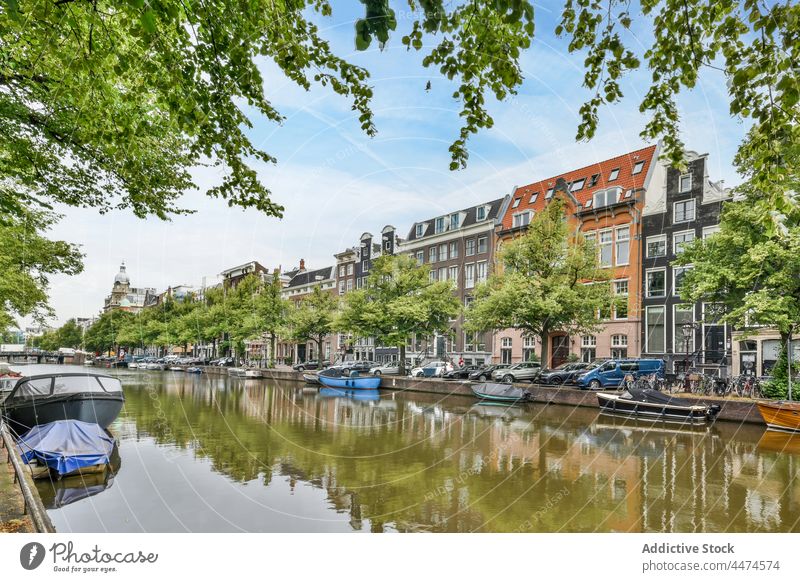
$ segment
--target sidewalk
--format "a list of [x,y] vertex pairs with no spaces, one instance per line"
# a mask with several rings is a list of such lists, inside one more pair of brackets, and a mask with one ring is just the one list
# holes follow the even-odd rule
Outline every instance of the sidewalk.
[[23,513],[24,508],[23,497],[18,484],[13,481],[13,466],[7,462],[7,452],[4,448],[0,448],[0,533],[33,533],[35,530],[29,516]]

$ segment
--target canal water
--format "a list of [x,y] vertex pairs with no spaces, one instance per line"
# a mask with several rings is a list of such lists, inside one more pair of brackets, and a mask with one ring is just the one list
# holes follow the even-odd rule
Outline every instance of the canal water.
[[86,482],[37,483],[58,532],[411,532],[646,532],[800,531],[800,438],[769,433],[757,426],[722,423],[701,431],[623,422],[592,410],[557,406],[495,406],[478,404],[472,398],[383,391],[356,397],[293,383],[134,370],[119,372],[127,396],[124,411],[110,429],[119,440],[116,476]]

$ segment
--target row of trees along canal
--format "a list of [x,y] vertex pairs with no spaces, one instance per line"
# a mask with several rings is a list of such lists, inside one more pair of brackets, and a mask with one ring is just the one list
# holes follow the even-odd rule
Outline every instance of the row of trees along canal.
[[597,314],[608,312],[615,298],[611,293],[608,273],[599,267],[595,245],[572,231],[564,218],[563,203],[557,199],[536,217],[525,234],[501,248],[497,272],[476,287],[473,304],[463,313],[450,281],[430,281],[428,269],[406,254],[376,258],[365,286],[340,297],[318,287],[297,302],[283,298],[277,273],[266,283],[255,276],[244,278],[236,287],[207,289],[203,297],[188,297],[180,301],[169,298],[136,314],[120,311],[106,311],[82,338],[73,334],[73,320],[39,340],[41,347],[56,348],[63,337],[70,337],[69,347],[82,347],[96,352],[153,347],[167,350],[174,346],[211,344],[215,353],[244,356],[246,340],[267,339],[273,355],[278,338],[301,342],[314,341],[318,354],[324,354],[323,345],[327,335],[340,332],[372,338],[381,346],[398,346],[400,362],[405,362],[407,341],[414,335],[452,334],[452,322],[464,315],[466,330],[482,332],[514,327],[531,336],[538,336],[545,351],[550,332],[590,333],[603,325]]

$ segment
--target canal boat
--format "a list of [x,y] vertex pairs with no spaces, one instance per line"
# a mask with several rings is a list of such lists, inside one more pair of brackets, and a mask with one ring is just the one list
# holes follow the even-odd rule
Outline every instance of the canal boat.
[[231,367],[232,368],[228,368],[228,375],[232,377],[245,377],[246,370],[245,368]]
[[121,382],[116,378],[98,373],[67,373],[32,375],[20,379],[2,403],[2,414],[8,421],[10,427],[19,434],[25,433],[34,426],[62,420],[76,420],[98,424],[103,428],[107,428],[118,416],[124,402],[124,397]]
[[202,374],[203,370],[199,367],[187,367],[185,371],[190,374]]
[[320,384],[319,378],[317,374],[307,372],[302,375],[304,380],[307,384],[316,385]]
[[485,382],[471,387],[473,394],[480,399],[485,401],[502,402],[523,402],[530,399],[530,392],[524,389],[512,386],[508,384],[500,383]]
[[800,432],[800,402],[788,401],[758,401],[756,405],[769,430],[775,430],[793,432]]
[[185,369],[179,366],[170,366],[169,369],[171,371],[179,372],[183,372],[184,370]]
[[111,461],[111,455],[117,442],[104,428],[94,423],[75,420],[61,420],[35,426],[19,439],[17,444],[22,460],[31,467],[34,478],[44,478],[52,476],[60,477],[94,474],[104,474]]
[[359,376],[357,372],[350,373],[346,370],[332,369],[322,370],[318,375],[318,379],[324,386],[332,388],[340,388],[352,390],[374,390],[380,387],[381,377],[369,376]]
[[598,402],[602,412],[640,418],[653,418],[671,421],[697,423],[712,422],[715,418],[720,409],[720,405],[701,404],[694,400],[672,397],[653,389],[639,389],[629,388],[620,393],[601,392],[597,393]]
[[254,379],[263,378],[264,376],[261,370],[255,369],[247,369],[245,372],[245,377],[247,378]]

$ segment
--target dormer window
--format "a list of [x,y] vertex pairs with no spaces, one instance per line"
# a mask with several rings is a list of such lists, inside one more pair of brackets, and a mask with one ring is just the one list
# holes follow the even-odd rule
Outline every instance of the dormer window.
[[486,216],[486,207],[484,206],[479,206],[477,209],[476,215],[476,219],[479,221],[485,220]]
[[619,168],[616,168],[611,170],[608,180],[611,181],[616,180],[619,174]]
[[450,224],[449,228],[452,230],[453,229],[457,229],[459,225],[459,215],[460,214],[456,213],[450,216]]
[[532,194],[530,200],[530,204],[534,204],[538,198],[539,192],[536,192]]
[[571,184],[570,189],[571,192],[575,192],[580,190],[583,189],[585,182],[585,178],[581,178],[577,180],[576,180]]
[[513,203],[512,206],[512,208],[517,208],[519,205],[521,201],[521,198],[516,198]]
[[435,233],[440,233],[444,232],[445,226],[445,221],[444,217],[440,217],[435,219]]
[[599,173],[595,174],[591,177],[589,186],[591,187],[595,186],[598,183],[600,175]]
[[618,202],[622,189],[617,187],[604,190],[600,190],[593,195],[594,207],[598,208],[615,204]]
[[424,224],[417,224],[416,227],[416,237],[420,239],[423,235],[424,228]]
[[636,175],[642,171],[644,165],[644,161],[640,161],[636,162],[632,171],[632,175]]
[[554,187],[553,189],[552,187],[548,189],[546,193],[546,199],[548,200],[553,197]]
[[593,204],[593,200],[592,199],[588,199],[583,205],[584,208],[591,208]]

